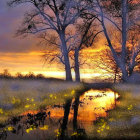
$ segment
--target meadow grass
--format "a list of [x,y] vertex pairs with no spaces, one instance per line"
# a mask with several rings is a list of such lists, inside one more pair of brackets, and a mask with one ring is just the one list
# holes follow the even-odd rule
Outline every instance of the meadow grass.
[[27,111],[32,110],[36,110],[45,109],[47,106],[57,104],[64,104],[69,98],[73,98],[76,94],[76,91],[81,90],[83,89],[83,85],[79,83],[70,82],[62,81],[55,81],[37,80],[0,80],[0,123],[4,123],[9,118],[14,116],[19,115]]
[[115,84],[112,88],[112,89],[120,94],[120,98],[117,102],[116,108],[108,112],[108,117],[106,118],[99,118],[95,123],[95,130],[97,130],[93,132],[93,136],[95,139],[95,137],[99,139],[140,139],[140,86],[132,84]]
[[[48,106],[58,104],[63,104],[69,99],[75,97],[78,90],[84,90],[83,84],[70,82],[58,81],[32,80],[1,80],[0,83],[0,122],[1,124],[8,120],[11,117],[19,115],[27,111],[32,110],[37,110],[44,109]],[[112,88],[114,91],[120,94],[120,98],[116,105],[116,108],[108,112],[108,118],[100,118],[94,122],[94,128],[91,139],[133,139],[140,138],[139,129],[140,131],[140,88],[138,85],[126,84],[114,84]],[[90,139],[90,136],[85,139]]]

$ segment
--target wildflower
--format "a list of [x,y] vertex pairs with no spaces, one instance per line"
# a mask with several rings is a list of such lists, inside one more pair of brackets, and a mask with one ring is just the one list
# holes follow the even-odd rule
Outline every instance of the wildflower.
[[52,96],[54,95],[50,94],[50,98],[54,97]]
[[130,104],[128,107],[128,110],[132,110],[133,108],[132,104],[131,106]]
[[74,95],[75,94],[75,90],[72,90],[71,94]]
[[29,105],[25,105],[25,108],[29,108],[31,106]]
[[66,97],[69,95],[65,94],[63,95]]
[[106,124],[105,122],[102,126],[102,128],[105,128]]
[[31,101],[34,102],[34,99],[32,97]]
[[12,101],[12,104],[15,104],[16,102],[16,100],[13,96],[11,103]]
[[55,132],[57,137],[59,137],[61,134],[59,130],[60,129],[57,129],[53,132]]
[[112,118],[110,118],[109,121],[111,121],[111,122],[115,120]]
[[105,128],[108,130],[111,128],[108,126]]
[[29,132],[36,129],[37,128],[33,125],[32,124],[30,128],[26,129],[26,133],[31,133]]
[[103,128],[100,130],[103,131]]
[[79,133],[75,132],[70,136],[74,136],[79,135],[77,134]]
[[10,126],[6,129],[9,131],[13,131],[14,129],[14,128]]
[[18,99],[14,97],[13,96],[11,103],[14,104],[22,102],[19,100],[21,99]]
[[26,133],[30,133],[31,130],[32,132],[33,128],[28,128],[27,130],[26,128]]
[[56,136],[59,137],[61,135],[60,131],[59,133],[58,131]]
[[2,108],[0,108],[0,114],[3,114],[4,113]]
[[43,127],[39,127],[40,130],[48,130],[48,125],[44,125]]

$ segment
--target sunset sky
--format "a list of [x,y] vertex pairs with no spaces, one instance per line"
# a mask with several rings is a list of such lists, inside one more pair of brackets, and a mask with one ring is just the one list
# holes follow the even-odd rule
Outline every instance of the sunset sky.
[[[8,1],[6,0],[0,0],[0,73],[5,69],[9,69],[9,70],[13,75],[18,72],[25,73],[31,72],[38,73],[42,73],[49,77],[57,77],[61,78],[65,76],[65,74],[63,70],[63,66],[55,63],[51,64],[51,65],[46,63],[44,66],[45,61],[42,57],[43,52],[45,48],[42,46],[38,45],[39,40],[34,36],[29,36],[25,38],[19,37],[15,37],[15,33],[19,26],[22,21],[25,12],[28,11],[29,7],[26,7],[26,10],[24,6],[19,6],[12,8],[8,7],[6,3]],[[104,73],[104,71],[97,69],[93,69],[93,62],[89,60],[87,60],[90,65],[91,63],[91,66],[86,66],[80,70],[82,74],[81,77],[86,78],[93,78],[96,76],[100,76],[101,72]],[[91,56],[95,56],[95,60],[93,61],[96,61],[98,54],[102,48],[102,47],[101,43],[98,47],[91,49],[86,49],[83,53],[84,56],[89,58],[89,54]]]

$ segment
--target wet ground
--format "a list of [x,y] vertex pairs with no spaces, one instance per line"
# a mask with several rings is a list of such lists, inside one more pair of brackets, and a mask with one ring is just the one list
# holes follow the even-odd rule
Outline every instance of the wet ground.
[[[23,113],[19,116],[12,116],[5,124],[1,125],[0,126],[0,140],[44,140],[67,139],[76,139],[77,137],[81,137],[81,139],[85,139],[88,137],[92,137],[95,133],[99,133],[100,129],[97,129],[96,124],[95,122],[101,118],[105,118],[109,117],[107,112],[115,108],[115,106],[120,102],[117,102],[117,97],[118,99],[119,95],[113,91],[109,89],[95,90],[97,89],[90,89],[84,93],[72,99],[67,100],[65,104],[56,104],[52,106],[47,106],[45,110],[44,109],[35,111],[30,110]],[[105,122],[101,120],[104,126],[104,129],[109,130],[109,126],[104,123]]]

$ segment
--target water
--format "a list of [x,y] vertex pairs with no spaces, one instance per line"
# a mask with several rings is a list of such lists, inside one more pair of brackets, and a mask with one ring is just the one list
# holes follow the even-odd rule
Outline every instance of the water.
[[[91,89],[79,97],[76,97],[78,98],[67,101],[65,105],[56,105],[47,107],[46,110],[43,110],[39,112],[37,111],[29,111],[24,113],[20,116],[18,117],[14,117],[10,119],[5,126],[0,126],[0,139],[9,140],[44,140],[63,139],[72,138],[78,136],[91,136],[94,134],[95,128],[94,121],[95,121],[101,117],[107,117],[108,115],[107,111],[112,109],[116,106],[117,102],[116,99],[118,98],[118,94],[109,89],[97,90]],[[79,107],[78,105],[79,102]]]

